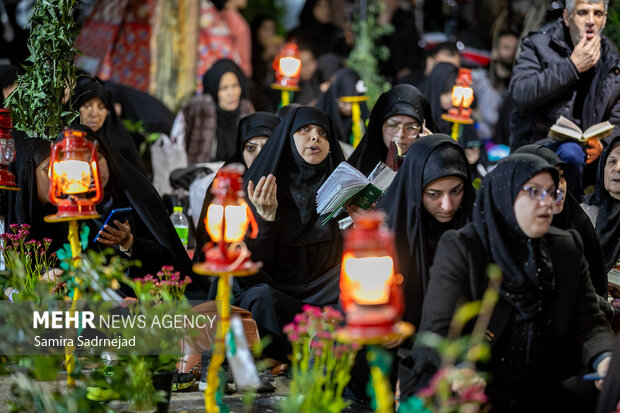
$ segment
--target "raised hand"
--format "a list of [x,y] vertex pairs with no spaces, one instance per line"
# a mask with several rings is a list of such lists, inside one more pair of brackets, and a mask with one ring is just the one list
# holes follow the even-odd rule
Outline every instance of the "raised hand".
[[599,35],[595,35],[592,39],[588,40],[584,34],[574,48],[570,58],[579,72],[580,73],[584,72],[595,66],[601,56],[601,39]]
[[277,187],[275,175],[269,174],[271,175],[261,177],[254,189],[254,183],[250,180],[247,187],[248,197],[256,209],[257,213],[266,221],[274,221],[275,219],[278,205],[277,196]]
[[99,234],[98,242],[103,244],[112,246],[117,245],[121,246],[122,248],[126,250],[130,249],[133,244],[133,237],[129,223],[126,221],[123,223],[115,219],[114,223],[114,227],[110,225],[105,225],[102,229]]

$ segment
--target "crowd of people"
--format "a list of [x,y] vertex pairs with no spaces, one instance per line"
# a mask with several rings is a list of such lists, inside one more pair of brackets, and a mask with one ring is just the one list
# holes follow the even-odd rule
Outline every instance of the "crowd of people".
[[[328,0],[306,0],[297,27],[287,34],[299,44],[302,63],[300,89],[291,105],[277,109],[278,94],[269,89],[276,21],[263,15],[249,25],[239,13],[245,2],[232,0],[214,2],[231,27],[241,60],[220,59],[204,73],[201,92],[186,103],[160,130],[182,149],[189,165],[217,162],[243,164],[248,203],[258,223],[258,238],[245,240],[254,260],[262,262],[260,273],[233,281],[233,304],[252,313],[261,335],[272,337],[264,355],[286,364],[291,348],[282,330],[306,304],[338,306],[343,237],[337,218],[324,225],[316,209],[316,192],[341,162],[346,161],[367,176],[380,161],[397,173],[392,184],[373,208],[386,212],[386,224],[395,235],[397,269],[403,277],[404,319],[420,330],[446,336],[456,307],[462,302],[479,300],[489,285],[487,265],[495,263],[502,272],[498,300],[486,333],[491,346],[491,359],[475,367],[487,375],[486,393],[494,411],[595,411],[606,412],[620,410],[618,347],[613,341],[620,317],[620,287],[607,283],[620,274],[620,131],[586,143],[550,137],[549,128],[563,115],[583,129],[600,122],[620,123],[620,59],[612,43],[602,34],[607,14],[608,0],[566,0],[561,18],[523,37],[509,23],[495,30],[489,67],[473,70],[474,125],[464,125],[457,140],[450,136],[453,125],[442,116],[452,107],[451,92],[463,61],[456,43],[442,42],[421,48],[414,12],[397,1],[389,0],[377,19],[393,24],[394,32],[379,39],[392,53],[379,69],[393,84],[370,109],[361,101],[361,125],[353,125],[351,98],[366,93],[362,78],[346,62],[354,41],[345,28],[333,22]],[[153,185],[136,141],[120,120],[127,110],[116,104],[134,95],[85,75],[78,82],[68,108],[79,112],[79,124],[67,125],[98,144],[104,199],[96,207],[103,220],[112,209],[131,206],[135,212],[126,222],[91,221],[90,248],[114,247],[119,255],[143,262],[129,274],[138,277],[169,264],[191,276],[191,260],[176,234],[165,203]],[[7,223],[30,223],[33,236],[52,238],[60,244],[66,237],[64,225],[44,222],[43,217],[53,211],[47,191],[50,143],[15,132],[17,157],[12,167],[21,190],[9,196]],[[415,338],[384,344],[398,357],[393,384],[402,401],[427,385],[442,363],[436,351],[415,345]],[[213,196],[207,189],[195,231],[194,262],[204,260],[202,246],[210,240],[202,223]],[[359,356],[347,395],[363,403],[368,372]],[[217,285],[197,276],[186,294],[193,299],[214,300]],[[5,100],[16,85],[19,68],[5,65],[0,68],[0,86]],[[501,160],[491,159],[486,150],[496,145],[508,145],[513,153]],[[338,219],[363,213],[360,209],[349,205]],[[593,370],[601,376],[594,384],[581,378]],[[356,128],[361,127],[361,139],[354,138]]]

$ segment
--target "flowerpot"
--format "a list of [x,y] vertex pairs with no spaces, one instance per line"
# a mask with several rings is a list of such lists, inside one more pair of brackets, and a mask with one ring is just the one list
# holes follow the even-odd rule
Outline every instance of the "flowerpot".
[[156,390],[162,390],[166,392],[166,401],[157,404],[157,413],[167,413],[169,408],[172,390],[172,385],[174,372],[170,371],[171,372],[161,372],[153,373],[152,376],[153,385]]

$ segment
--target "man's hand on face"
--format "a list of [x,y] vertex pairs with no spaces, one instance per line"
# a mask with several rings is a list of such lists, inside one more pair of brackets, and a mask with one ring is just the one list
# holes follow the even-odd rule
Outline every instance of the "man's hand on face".
[[588,40],[584,34],[575,46],[570,57],[571,61],[573,62],[579,73],[583,73],[596,65],[601,56],[601,39],[598,34]]

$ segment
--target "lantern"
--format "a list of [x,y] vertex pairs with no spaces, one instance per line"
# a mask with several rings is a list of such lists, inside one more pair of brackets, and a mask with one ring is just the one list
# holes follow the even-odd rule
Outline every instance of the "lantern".
[[212,241],[218,244],[206,250],[206,263],[197,265],[204,266],[203,270],[226,271],[248,270],[253,268],[257,265],[250,260],[251,255],[243,241],[250,225],[252,229],[250,236],[256,237],[258,228],[252,213],[244,199],[243,182],[244,167],[240,164],[236,163],[222,167],[214,179],[211,191],[215,198],[209,206],[204,223]]
[[12,134],[12,123],[9,109],[5,108],[0,109],[0,187],[6,187],[11,188],[16,187],[15,176],[8,170],[9,166],[15,159],[16,152]]
[[56,220],[85,219],[98,216],[95,205],[102,200],[103,193],[99,173],[98,157],[96,144],[85,139],[86,132],[69,129],[62,131],[63,139],[53,145],[51,156],[49,173],[50,183],[49,193],[51,202],[58,207],[58,213],[45,219]]
[[472,82],[471,71],[470,69],[460,68],[457,76],[456,83],[451,92],[451,98],[453,107],[449,109],[447,114],[442,115],[443,119],[456,124],[472,124],[473,120],[471,117],[472,111],[470,107],[474,99],[473,89],[471,87]]
[[281,91],[281,107],[286,106],[290,103],[292,92],[300,90],[298,86],[301,68],[301,60],[299,54],[297,45],[294,43],[287,43],[275,57],[272,65],[275,72],[275,81],[272,85],[272,89],[277,89]]
[[384,226],[385,215],[380,212],[373,211],[361,215],[355,219],[355,227],[345,233],[343,258],[341,269],[340,287],[341,291],[340,297],[346,317],[347,328],[350,334],[357,337],[386,335],[391,333],[398,322],[404,310],[401,288],[402,276],[396,273],[394,260],[395,254],[393,233]]

